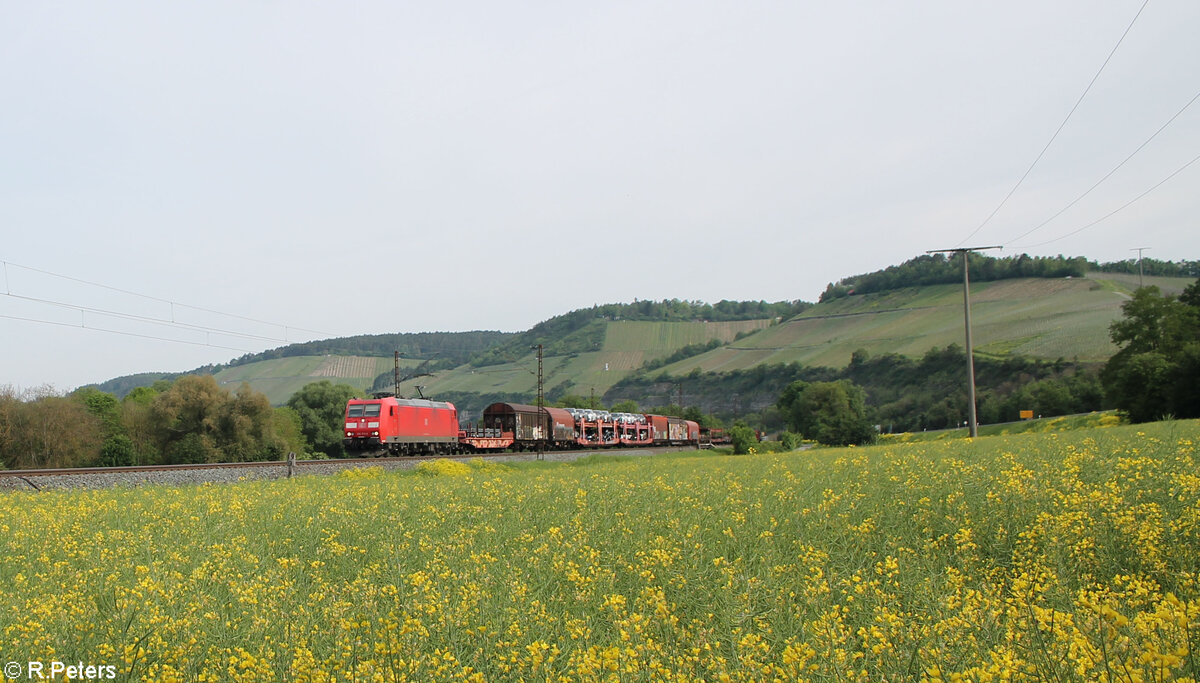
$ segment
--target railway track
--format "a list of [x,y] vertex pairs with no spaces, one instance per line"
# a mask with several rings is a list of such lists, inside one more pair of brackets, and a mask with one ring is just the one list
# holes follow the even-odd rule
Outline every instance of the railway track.
[[[511,453],[405,456],[395,457],[368,457],[325,460],[261,461],[251,462],[42,469],[0,470],[0,490],[39,490],[49,488],[103,488],[125,485],[158,484],[192,484],[227,482],[251,479],[276,479],[294,476],[333,474],[347,469],[377,466],[387,469],[409,469],[424,461],[439,459],[466,460],[481,458],[497,461],[526,461],[538,458],[535,452]],[[554,461],[568,461],[594,454],[642,456],[681,450],[677,447],[647,447],[631,449],[589,449],[565,451],[546,451],[544,459]]]

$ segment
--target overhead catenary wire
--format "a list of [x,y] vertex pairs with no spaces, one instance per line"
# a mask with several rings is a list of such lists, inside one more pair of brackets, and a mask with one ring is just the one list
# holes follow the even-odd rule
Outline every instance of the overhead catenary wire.
[[1038,230],[1060,216],[1089,194],[1121,168],[1144,148],[1200,98],[1200,91],[1178,111],[1118,164],[1085,191],[1057,212],[1034,227],[1009,241],[1014,242],[1018,241]]
[[[241,315],[193,305],[104,284],[7,261],[0,260],[4,264],[5,275],[6,293],[11,295],[11,286],[9,282],[8,269],[10,265],[14,267],[49,276],[136,297],[167,304],[173,309],[177,306],[183,308],[284,329],[286,338],[287,331],[293,330],[331,337],[336,335],[327,332],[273,322]],[[173,320],[159,319],[164,322],[174,322]]]
[[955,246],[960,247],[970,240],[992,220],[1007,203],[1041,160],[1084,100],[1150,1],[1145,0],[1098,70],[1057,129],[1036,157],[1017,182],[1001,201],[984,220],[984,221]]
[[252,350],[210,343],[211,341],[201,342],[142,334],[119,330],[89,326],[83,323],[77,324],[0,314],[0,318],[43,324],[96,331],[152,340],[169,342],[223,349],[248,353]]
[[1029,248],[1047,245],[1077,234],[1109,218],[1127,208],[1176,176],[1200,160],[1199,154],[1166,177],[1124,204],[1105,215],[1079,228],[1055,238],[1046,241],[1028,245],[1018,245],[1018,248]]
[[213,327],[181,322],[173,320],[169,321],[163,319],[85,306],[24,295],[5,293],[4,295],[10,298],[102,315],[131,321],[142,322],[157,325],[212,333],[258,341],[271,342],[290,343],[286,336],[282,338],[264,336]]

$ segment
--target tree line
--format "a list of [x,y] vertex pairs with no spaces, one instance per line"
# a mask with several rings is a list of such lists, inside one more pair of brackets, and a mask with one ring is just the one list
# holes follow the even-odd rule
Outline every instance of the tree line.
[[260,361],[287,357],[321,355],[391,356],[397,351],[405,358],[446,361],[455,366],[465,363],[475,355],[504,342],[515,334],[497,331],[471,331],[467,332],[441,332],[362,335],[298,343],[258,353],[244,355],[230,362],[228,366],[238,366]]
[[[840,298],[908,287],[961,283],[963,279],[961,258],[957,255],[949,256],[940,253],[920,256],[879,271],[847,277],[836,283],[830,283],[819,299],[821,303]],[[974,252],[968,252],[969,275],[973,281],[990,281],[1019,278],[1055,278],[1084,276],[1092,265],[1084,257],[1032,257],[1026,254],[1016,256],[997,258]]]
[[187,375],[173,381],[161,380],[150,387],[137,387],[122,399],[90,386],[64,396],[46,387],[18,393],[10,387],[0,388],[0,464],[9,469],[280,460],[290,452],[304,453],[306,445],[298,415],[291,408],[273,408],[265,396],[245,384],[232,392],[218,385],[212,375]]
[[[1020,278],[1048,278],[1083,277],[1090,271],[1136,274],[1140,272],[1149,276],[1187,277],[1200,277],[1200,261],[1163,261],[1149,258],[1100,263],[1080,257],[1032,257],[1026,254],[1000,258],[970,251],[968,259],[971,280],[976,282]],[[961,283],[963,278],[961,258],[957,255],[934,254],[918,256],[901,264],[869,273],[851,276],[829,285],[819,298],[821,303],[853,295],[860,295],[908,287]]]
[[1091,264],[1091,269],[1095,271],[1133,274],[1143,274],[1149,276],[1200,278],[1200,260],[1165,261],[1147,257],[1140,261],[1136,259],[1129,259],[1121,261]]

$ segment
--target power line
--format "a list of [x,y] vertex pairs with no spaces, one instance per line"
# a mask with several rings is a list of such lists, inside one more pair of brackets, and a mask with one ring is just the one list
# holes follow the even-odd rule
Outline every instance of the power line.
[[6,293],[2,295],[10,298],[40,303],[75,310],[113,317],[126,320],[135,321],[170,327],[174,327],[206,332],[214,332],[223,335],[261,341],[288,343],[286,338],[277,338],[251,334],[218,328],[174,321],[168,321],[158,318],[96,308],[16,294]]
[[199,342],[148,335],[97,327],[90,327],[83,323],[76,324],[0,314],[0,318],[51,325],[103,332],[139,338],[215,348],[250,353],[250,350],[205,342]]
[[955,246],[960,246],[972,238],[984,227],[989,223],[992,219],[1006,204],[1040,161],[1074,114],[1134,25],[1150,0],[1145,0],[1138,11],[1072,108],[1033,162],[999,204],[980,225]]
[[1200,155],[1197,155],[1165,178],[1111,212],[1073,231],[1052,239],[1043,242],[1017,247],[1025,249],[1042,246],[1061,240],[1079,233],[1113,216],[1138,201],[1200,160]]
[[[277,323],[235,314],[183,303],[74,277],[6,261],[0,261],[4,265],[6,289],[7,293],[11,294],[11,289],[8,278],[8,266],[12,266],[41,274],[137,297],[170,305],[172,309],[176,306],[189,309],[284,329],[285,333],[289,330],[294,330],[332,337],[331,333]],[[164,322],[175,322],[162,319],[158,319]]]
[[1046,225],[1065,212],[1089,194],[1122,167],[1145,147],[1198,99],[1200,99],[1200,91],[1187,103],[1156,131],[1124,159],[1083,193],[1054,214],[1033,228],[1009,241],[1014,242],[1024,238]]

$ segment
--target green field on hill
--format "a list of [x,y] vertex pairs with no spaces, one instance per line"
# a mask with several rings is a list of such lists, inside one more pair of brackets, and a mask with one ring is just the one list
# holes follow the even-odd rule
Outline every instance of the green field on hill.
[[[698,368],[702,373],[738,370],[766,363],[790,363],[836,367],[846,366],[855,350],[864,348],[874,356],[888,352],[918,357],[930,348],[964,343],[962,285],[933,285],[837,299],[814,307],[796,317],[727,346],[667,366],[663,371],[679,377]],[[1093,273],[1086,278],[1062,279],[1021,279],[971,284],[971,303],[975,352],[997,356],[1014,354],[1046,359],[1065,358],[1101,362],[1117,351],[1108,338],[1108,325],[1121,316],[1120,307],[1137,283],[1137,275]],[[1185,278],[1146,278],[1146,285],[1155,284],[1167,292],[1178,293],[1192,280]]]
[[[647,361],[666,357],[681,348],[693,344],[702,344],[714,339],[731,343],[739,334],[767,328],[771,323],[768,319],[730,322],[676,322],[612,321],[604,322],[604,337],[596,350],[546,358],[542,366],[547,391],[568,381],[574,393],[587,394],[594,390],[598,396]],[[426,386],[425,393],[452,392],[493,393],[530,393],[536,391],[536,360],[532,354],[515,362],[478,368],[462,367],[402,384],[402,392],[415,393],[413,386],[418,383]]]
[[[335,383],[347,384],[365,392],[369,389],[377,376],[394,369],[394,358],[351,356],[297,356],[263,361],[223,369],[215,375],[218,384],[234,389],[244,383],[265,394],[272,403],[278,405],[286,402],[291,395],[310,382],[325,380]],[[419,365],[420,361],[401,358],[402,371]]]

